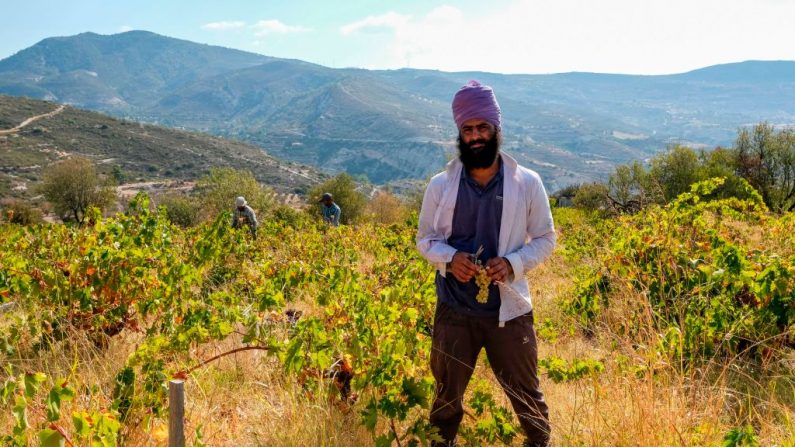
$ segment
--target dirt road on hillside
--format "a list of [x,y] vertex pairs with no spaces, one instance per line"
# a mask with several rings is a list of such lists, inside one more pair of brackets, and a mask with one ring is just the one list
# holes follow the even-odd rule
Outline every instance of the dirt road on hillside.
[[15,133],[37,120],[51,117],[63,111],[66,105],[61,105],[53,111],[47,113],[30,117],[25,120],[20,124],[14,128],[8,129],[0,130],[0,135],[6,135]]

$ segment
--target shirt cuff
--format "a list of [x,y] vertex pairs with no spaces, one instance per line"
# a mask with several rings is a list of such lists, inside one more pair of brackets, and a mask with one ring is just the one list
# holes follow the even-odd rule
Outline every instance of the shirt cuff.
[[507,259],[511,266],[513,271],[513,277],[511,282],[515,282],[524,276],[524,267],[521,259],[521,255],[517,253],[512,253],[503,257]]

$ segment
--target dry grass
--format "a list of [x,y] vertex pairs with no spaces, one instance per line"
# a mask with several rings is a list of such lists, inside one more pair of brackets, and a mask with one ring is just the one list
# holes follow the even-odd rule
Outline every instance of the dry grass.
[[[308,393],[290,377],[284,376],[277,363],[263,354],[248,352],[227,357],[211,367],[200,370],[192,376],[186,387],[186,428],[189,438],[194,438],[197,427],[202,431],[204,443],[209,446],[325,446],[330,447],[360,445],[359,439],[369,440],[369,434],[357,424],[357,413],[338,408],[330,396],[314,396]],[[129,445],[154,446],[162,445],[166,421],[155,421],[148,433],[142,430],[129,439]]]
[[[370,435],[358,422],[358,413],[338,404],[338,394],[311,395],[292,378],[283,374],[277,360],[258,350],[231,355],[195,372],[186,385],[186,430],[189,445],[196,440],[197,428],[203,433],[203,442],[209,446],[317,446],[332,447],[370,444]],[[115,375],[123,366],[128,356],[135,348],[137,336],[118,337],[111,340],[107,349],[97,349],[93,343],[76,333],[69,340],[33,359],[11,359],[23,371],[38,371],[46,373],[49,381],[42,386],[45,391],[53,385],[52,378],[69,377],[69,383],[77,392],[76,402],[63,405],[63,413],[68,415],[74,405],[82,409],[105,410],[110,405]],[[125,430],[123,446],[162,446],[167,444],[167,421],[139,412],[132,417],[136,422]],[[240,340],[233,338],[195,353],[195,358],[206,358],[240,345]],[[0,412],[0,434],[9,433],[13,422],[10,412]],[[31,408],[28,415],[32,426],[40,425],[44,418],[44,408]]]

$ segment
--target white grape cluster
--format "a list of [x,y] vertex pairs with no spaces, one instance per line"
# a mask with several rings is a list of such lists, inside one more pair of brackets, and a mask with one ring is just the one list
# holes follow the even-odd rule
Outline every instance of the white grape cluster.
[[476,253],[472,256],[472,260],[478,267],[478,272],[476,276],[476,284],[478,285],[479,289],[476,299],[478,303],[484,304],[488,301],[489,291],[489,287],[491,280],[488,275],[487,270],[483,265],[479,258],[480,255],[483,251],[483,246],[481,245]]
[[476,276],[476,284],[478,285],[479,289],[478,293],[476,297],[477,302],[482,304],[488,302],[489,292],[489,287],[491,280],[488,275],[486,268],[481,266]]

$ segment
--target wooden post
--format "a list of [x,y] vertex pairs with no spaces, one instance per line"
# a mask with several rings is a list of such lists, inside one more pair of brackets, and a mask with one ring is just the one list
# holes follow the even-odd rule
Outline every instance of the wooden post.
[[184,421],[184,381],[176,379],[169,382],[169,447],[185,447]]

